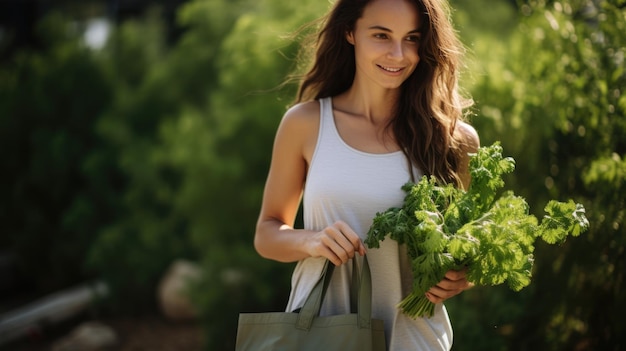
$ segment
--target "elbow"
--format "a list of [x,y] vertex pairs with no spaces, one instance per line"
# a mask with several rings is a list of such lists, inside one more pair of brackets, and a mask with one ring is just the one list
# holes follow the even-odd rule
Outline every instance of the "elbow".
[[253,244],[255,251],[262,257],[266,258],[263,253],[263,244],[257,229],[254,237]]
[[260,228],[257,226],[254,237],[253,241],[253,245],[256,252],[262,257],[268,259],[270,258],[267,249],[266,241]]

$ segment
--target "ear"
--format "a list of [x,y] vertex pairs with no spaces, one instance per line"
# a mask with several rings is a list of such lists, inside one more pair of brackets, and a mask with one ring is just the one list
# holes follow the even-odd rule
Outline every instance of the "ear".
[[346,34],[346,39],[351,45],[355,45],[354,34],[354,32],[352,31],[347,31]]

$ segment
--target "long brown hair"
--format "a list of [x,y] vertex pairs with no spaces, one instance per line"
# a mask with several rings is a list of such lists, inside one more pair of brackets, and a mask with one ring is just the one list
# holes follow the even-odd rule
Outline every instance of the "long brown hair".
[[[457,37],[449,18],[450,12],[446,0],[412,0],[420,16],[421,34],[419,49],[420,62],[411,76],[403,83],[395,115],[388,126],[411,164],[420,168],[425,174],[434,176],[442,182],[460,184],[458,173],[461,156],[461,133],[455,132],[457,120],[464,118],[464,110],[471,105],[472,101],[461,96],[458,87],[458,79],[460,60],[463,53],[463,47]],[[296,102],[317,99],[339,95],[350,88],[353,82],[356,69],[354,48],[346,39],[346,34],[354,30],[356,22],[362,15],[364,8],[372,0],[337,0],[332,9],[321,21],[321,28],[313,42],[314,57],[312,65],[301,81]]]

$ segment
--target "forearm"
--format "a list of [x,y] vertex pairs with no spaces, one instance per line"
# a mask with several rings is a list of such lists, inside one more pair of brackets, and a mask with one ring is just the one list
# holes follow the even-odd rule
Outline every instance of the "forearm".
[[262,257],[282,262],[295,262],[312,256],[307,249],[309,240],[316,232],[300,229],[295,229],[286,224],[274,219],[267,219],[265,220],[260,220],[256,228],[254,243],[255,248]]

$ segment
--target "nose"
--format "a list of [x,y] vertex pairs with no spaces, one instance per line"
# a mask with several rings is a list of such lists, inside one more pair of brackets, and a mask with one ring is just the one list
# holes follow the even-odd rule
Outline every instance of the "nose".
[[403,44],[401,41],[399,42],[394,41],[390,43],[388,54],[390,58],[400,59],[404,57]]

